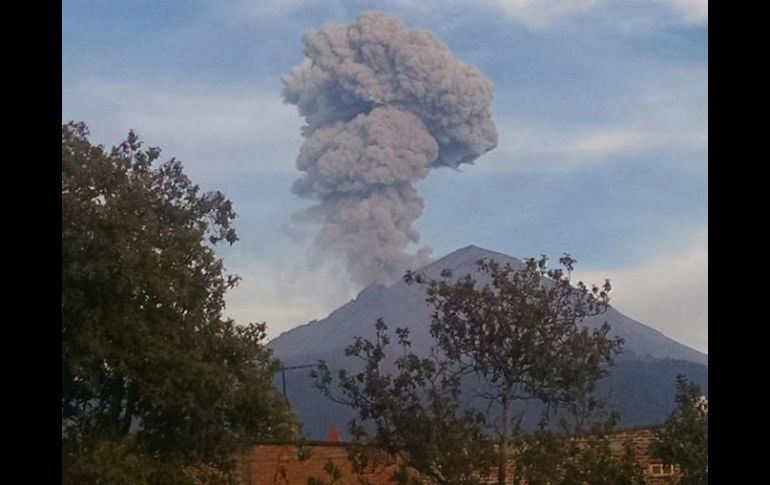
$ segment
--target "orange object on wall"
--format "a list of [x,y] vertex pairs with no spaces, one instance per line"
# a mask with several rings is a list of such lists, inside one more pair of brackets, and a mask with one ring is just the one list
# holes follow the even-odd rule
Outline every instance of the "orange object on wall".
[[334,426],[332,426],[329,431],[326,438],[326,441],[331,442],[338,442],[342,441],[342,438],[340,433],[338,429]]

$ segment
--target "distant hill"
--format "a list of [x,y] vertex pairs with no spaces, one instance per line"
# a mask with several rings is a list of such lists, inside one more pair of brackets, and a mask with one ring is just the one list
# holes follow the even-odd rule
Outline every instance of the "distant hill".
[[[677,374],[685,374],[707,391],[708,359],[706,355],[670,339],[661,333],[623,315],[611,307],[606,313],[583,322],[591,328],[608,321],[612,327],[612,333],[625,339],[624,351],[604,383],[604,389],[610,393],[612,405],[621,412],[623,425],[650,425],[662,422],[674,407],[674,381]],[[425,353],[433,343],[429,330],[431,308],[426,304],[424,289],[418,285],[411,286],[399,282],[390,286],[375,284],[368,286],[353,300],[334,311],[327,317],[290,330],[273,339],[268,345],[286,366],[308,364],[326,360],[332,369],[351,368],[351,360],[344,357],[344,350],[356,336],[372,338],[375,319],[382,318],[390,328],[409,326],[413,352]],[[287,372],[287,394],[293,408],[303,422],[305,434],[309,439],[322,439],[332,425],[344,431],[353,414],[349,409],[329,401],[312,387],[312,381],[306,369]],[[427,276],[438,277],[443,269],[450,269],[455,276],[477,273],[476,261],[483,258],[493,259],[502,264],[522,265],[521,261],[513,257],[472,246],[454,252],[420,269]]]

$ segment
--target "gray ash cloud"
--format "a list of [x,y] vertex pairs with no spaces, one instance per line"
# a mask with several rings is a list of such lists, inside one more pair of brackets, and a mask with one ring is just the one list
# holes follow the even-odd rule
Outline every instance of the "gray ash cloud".
[[321,224],[321,230],[315,242],[323,250],[342,255],[353,278],[360,283],[391,282],[399,278],[406,269],[418,267],[430,261],[431,249],[425,246],[412,254],[407,251],[409,245],[419,242],[419,233],[411,226],[422,214],[424,203],[412,185],[427,176],[431,169],[443,166],[455,168],[464,163],[470,163],[497,145],[497,133],[488,110],[495,90],[492,83],[473,67],[455,58],[446,46],[426,32],[407,30],[398,20],[381,13],[366,13],[350,26],[328,26],[305,36],[305,59],[285,77],[283,94],[286,102],[296,105],[307,122],[302,131],[305,139],[297,159],[297,168],[304,173],[292,187],[293,193],[319,202],[296,216],[298,220]]

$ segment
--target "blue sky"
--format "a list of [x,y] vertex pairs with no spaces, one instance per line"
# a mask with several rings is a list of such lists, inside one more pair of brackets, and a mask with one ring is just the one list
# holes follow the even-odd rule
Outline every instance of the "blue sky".
[[302,141],[296,108],[281,103],[281,77],[302,59],[302,35],[330,23],[351,23],[365,10],[381,10],[400,18],[407,27],[430,31],[451,48],[457,57],[479,68],[496,86],[492,114],[500,134],[500,146],[460,171],[437,169],[417,185],[426,207],[416,227],[438,257],[470,243],[519,257],[572,253],[578,260],[578,276],[588,279],[612,278],[615,284],[615,306],[623,312],[700,351],[708,351],[707,214],[708,12],[705,0],[422,0],[142,1],[63,0],[62,119],[87,121],[94,141],[113,146],[132,128],[149,144],[182,161],[191,177],[205,188],[223,190],[235,203],[240,242],[223,252],[228,269],[245,279],[228,301],[228,313],[240,321],[268,320],[271,336],[326,314],[358,292],[337,261],[315,261],[307,252],[310,228],[291,225],[291,214],[311,204],[289,193],[291,184],[299,175],[293,164]]

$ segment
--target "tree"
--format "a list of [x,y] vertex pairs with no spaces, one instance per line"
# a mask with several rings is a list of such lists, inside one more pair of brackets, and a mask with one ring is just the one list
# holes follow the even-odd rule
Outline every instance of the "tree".
[[676,407],[672,414],[657,434],[654,448],[655,454],[663,460],[665,464],[678,466],[682,474],[678,485],[704,485],[708,483],[708,403],[703,393],[698,385],[689,381],[684,375],[677,376]]
[[[579,325],[585,318],[602,313],[608,307],[610,283],[589,287],[580,281],[574,288],[569,280],[576,261],[567,254],[560,261],[565,269],[547,269],[547,259],[528,259],[520,269],[486,260],[477,263],[482,282],[469,275],[456,279],[447,271],[435,280],[410,271],[405,277],[406,282],[425,286],[428,302],[434,309],[430,330],[437,343],[428,359],[408,353],[407,329],[396,330],[403,350],[390,373],[385,367],[388,340],[384,323],[378,320],[374,342],[358,338],[346,353],[364,362],[364,370],[354,375],[339,370],[337,383],[345,399],[337,399],[358,411],[360,421],[352,422],[352,429],[365,429],[361,423],[369,423],[373,429],[366,442],[395,456],[414,469],[440,483],[472,484],[487,479],[486,472],[497,467],[498,483],[511,483],[508,474],[511,461],[516,462],[516,484],[523,478],[530,484],[592,483],[599,475],[608,479],[597,483],[637,484],[641,481],[638,465],[631,451],[618,458],[611,453],[607,435],[615,420],[606,414],[596,386],[622,345],[622,340],[610,337],[608,323],[592,330]],[[330,396],[333,378],[323,362],[317,375],[319,387]],[[523,425],[526,409],[537,411],[537,431],[532,433]],[[518,403],[537,403],[540,407],[516,408]],[[475,408],[479,398],[483,399],[485,411]],[[489,409],[498,406],[497,418]]]
[[[238,277],[227,274],[213,248],[222,241],[232,244],[238,239],[232,224],[235,217],[231,203],[221,192],[203,192],[184,175],[181,164],[173,159],[155,168],[151,165],[161,156],[159,148],[144,149],[132,131],[125,142],[109,151],[89,143],[87,127],[82,122],[62,125],[62,435],[64,472],[83,469],[93,453],[104,457],[128,452],[154,462],[172,463],[175,471],[205,463],[227,470],[234,453],[252,440],[296,436],[299,424],[271,382],[278,365],[264,345],[265,324],[238,325],[222,316],[226,292],[237,284]],[[160,483],[157,475],[149,482]]]
[[499,408],[500,420],[493,424],[499,443],[499,484],[508,483],[506,463],[511,459],[510,444],[520,436],[527,407],[514,417],[511,412],[519,401],[540,403],[540,429],[547,428],[552,418],[557,417],[563,435],[578,435],[599,416],[604,403],[597,395],[597,383],[622,347],[622,339],[609,337],[610,326],[606,323],[593,331],[579,324],[585,319],[603,313],[608,307],[611,288],[609,279],[601,286],[588,286],[582,282],[572,285],[571,276],[576,260],[566,253],[560,260],[562,268],[548,269],[548,258],[528,258],[520,269],[487,260],[478,261],[478,269],[485,281],[483,285],[470,274],[454,280],[448,271],[442,272],[441,278],[429,280],[420,274],[408,273],[405,281],[426,285],[428,302],[434,309],[430,331],[447,358],[459,362],[483,379],[485,386],[477,395]]
[[610,420],[596,423],[581,433],[566,436],[546,429],[541,429],[532,434],[522,438],[519,443],[520,449],[516,457],[516,464],[521,473],[517,473],[513,481],[516,485],[523,483],[530,485],[570,485],[579,484],[602,485],[644,485],[643,469],[633,443],[629,441],[623,444],[622,450],[613,450],[609,435],[614,423]]
[[462,371],[451,361],[442,359],[435,353],[426,359],[409,352],[408,329],[396,329],[401,355],[394,362],[395,373],[387,371],[386,354],[390,341],[385,323],[381,319],[376,322],[374,342],[359,337],[346,350],[346,354],[363,362],[364,370],[350,375],[345,369],[338,372],[338,386],[342,396],[335,395],[332,385],[334,380],[328,366],[322,361],[314,374],[318,387],[335,401],[350,406],[358,411],[360,418],[349,423],[354,440],[350,453],[355,469],[362,470],[378,459],[382,459],[380,451],[397,460],[403,466],[394,478],[397,483],[406,484],[417,483],[411,469],[441,485],[468,485],[481,483],[479,470],[485,470],[494,464],[493,444],[484,435],[482,414],[471,411],[463,411],[459,400]]

